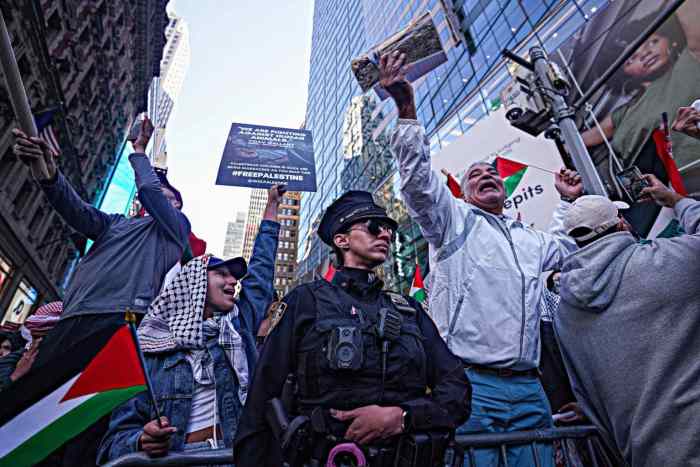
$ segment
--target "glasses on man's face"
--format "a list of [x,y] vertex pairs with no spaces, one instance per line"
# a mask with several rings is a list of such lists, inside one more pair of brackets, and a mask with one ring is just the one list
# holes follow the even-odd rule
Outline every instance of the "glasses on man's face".
[[[365,230],[369,233],[374,236],[379,236],[382,231],[387,231],[393,240],[395,233],[393,227],[388,223],[379,219],[369,219],[366,221],[355,225],[360,225],[365,228],[360,230]],[[348,230],[359,230],[352,228]]]

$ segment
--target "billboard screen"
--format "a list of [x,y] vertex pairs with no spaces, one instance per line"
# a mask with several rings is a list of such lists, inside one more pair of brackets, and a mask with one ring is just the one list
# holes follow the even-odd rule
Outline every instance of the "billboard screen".
[[[700,1],[687,1],[648,38],[591,99],[589,103],[600,127],[589,112],[582,111],[580,116],[582,136],[604,180],[621,196],[619,188],[615,182],[615,175],[618,171],[611,157],[605,138],[624,169],[635,165],[644,173],[652,173],[668,184],[671,180],[671,175],[677,168],[684,187],[673,186],[677,191],[684,189],[691,195],[700,196],[700,140],[679,132],[671,131],[672,150],[669,158],[667,147],[659,135],[662,130],[662,113],[666,112],[671,123],[680,107],[689,106],[700,97]],[[570,68],[574,78],[584,93],[613,63],[630,44],[642,34],[669,3],[661,0],[623,0],[609,3],[606,8],[596,13],[588,23],[549,57]],[[641,235],[652,236],[658,232],[660,208],[651,203],[639,203],[634,205],[628,214],[628,218]],[[575,90],[570,97],[572,102],[582,95]]]

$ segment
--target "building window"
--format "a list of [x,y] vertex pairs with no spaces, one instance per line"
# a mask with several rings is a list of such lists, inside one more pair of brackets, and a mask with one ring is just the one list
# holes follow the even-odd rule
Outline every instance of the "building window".
[[10,322],[18,324],[24,323],[38,297],[37,291],[26,281],[21,281],[11,301],[2,323]]

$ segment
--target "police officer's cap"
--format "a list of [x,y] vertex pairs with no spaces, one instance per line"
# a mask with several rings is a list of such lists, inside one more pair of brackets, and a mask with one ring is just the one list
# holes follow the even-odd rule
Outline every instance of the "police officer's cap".
[[333,246],[333,238],[335,234],[342,231],[351,225],[361,220],[370,219],[378,219],[382,220],[396,230],[399,225],[387,215],[385,209],[375,203],[370,192],[362,191],[348,191],[332,203],[326,210],[322,218],[318,228],[318,234],[322,241],[328,245]]

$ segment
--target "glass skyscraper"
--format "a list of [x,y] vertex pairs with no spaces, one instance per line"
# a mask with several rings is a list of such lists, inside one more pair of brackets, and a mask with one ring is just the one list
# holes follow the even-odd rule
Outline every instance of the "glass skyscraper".
[[[523,56],[532,45],[541,45],[551,52],[575,32],[599,9],[607,4],[609,0],[456,0],[467,35],[467,41],[456,41],[448,23],[443,3],[438,0],[316,0],[314,13],[309,88],[305,127],[313,132],[319,185],[317,193],[305,193],[300,214],[299,247],[299,275],[307,279],[312,271],[319,272],[330,251],[314,237],[314,231],[324,208],[345,190],[355,188],[373,191],[377,201],[384,204],[402,224],[393,252],[395,261],[383,271],[390,287],[406,291],[411,282],[416,256],[425,270],[427,248],[416,227],[409,219],[400,197],[398,175],[392,160],[387,165],[387,153],[380,149],[367,149],[370,153],[348,159],[348,137],[366,138],[368,133],[378,143],[385,141],[395,123],[396,111],[391,100],[381,101],[371,92],[366,96],[374,102],[366,104],[371,118],[357,118],[359,101],[352,99],[362,93],[350,69],[351,60],[425,12],[431,11],[449,60],[414,84],[419,120],[425,125],[433,154],[466,132],[479,120],[500,105],[500,93],[510,80],[506,62],[500,52],[506,47]],[[367,127],[359,130],[353,127],[354,122]]]

